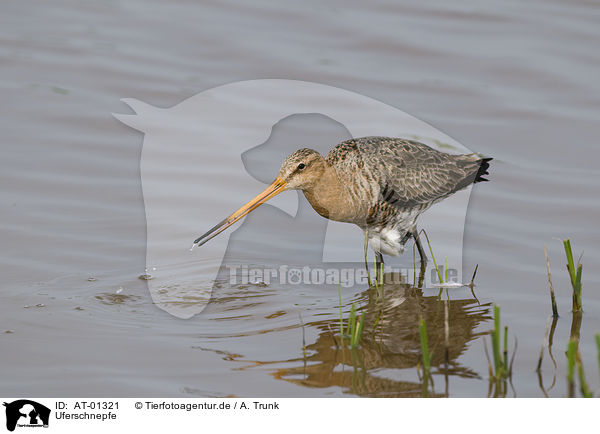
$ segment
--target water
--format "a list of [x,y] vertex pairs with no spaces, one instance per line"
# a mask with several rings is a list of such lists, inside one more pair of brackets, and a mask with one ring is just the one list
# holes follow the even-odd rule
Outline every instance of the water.
[[[6,396],[419,396],[417,314],[420,310],[428,322],[434,354],[435,394],[455,396],[487,396],[487,366],[482,339],[490,327],[491,304],[501,305],[503,321],[519,339],[512,384],[517,397],[543,396],[535,370],[550,308],[542,244],[547,243],[561,316],[555,330],[556,383],[549,396],[566,396],[564,351],[571,327],[570,294],[561,243],[556,238],[571,237],[575,252],[583,252],[584,312],[580,345],[589,384],[599,387],[593,334],[600,332],[599,251],[598,106],[598,6],[591,2],[506,2],[495,6],[466,1],[411,5],[394,2],[284,5],[260,2],[242,6],[229,2],[110,2],[5,2],[0,18],[1,164],[2,302],[0,306],[1,383]],[[466,276],[479,264],[475,300],[467,288],[450,290],[450,367],[446,381],[439,347],[443,334],[437,292],[399,284],[386,286],[386,302],[378,305],[364,285],[342,289],[344,316],[354,302],[372,323],[383,312],[378,334],[366,333],[358,358],[337,349],[334,341],[339,325],[338,294],[336,285],[231,285],[223,278],[214,289],[212,302],[203,313],[187,321],[175,318],[154,306],[142,275],[153,271],[145,269],[145,219],[139,168],[142,136],[110,116],[128,110],[118,99],[130,96],[165,108],[208,88],[239,80],[273,77],[312,81],[348,89],[391,104],[431,124],[475,151],[495,157],[490,183],[474,186],[467,217],[463,263]],[[230,245],[228,260],[268,266],[290,261],[300,267],[314,262],[320,243],[308,234],[323,221],[303,204],[295,231],[287,231],[281,212],[265,205],[248,217]],[[346,137],[344,128],[314,119],[300,119],[298,124],[318,125],[306,138],[325,149]],[[268,169],[254,168],[262,156],[246,155],[249,173],[265,183]],[[227,200],[234,209],[249,199],[226,184]],[[554,371],[547,353],[543,364],[544,386],[550,387]],[[188,303],[195,304],[194,294],[186,293]]]

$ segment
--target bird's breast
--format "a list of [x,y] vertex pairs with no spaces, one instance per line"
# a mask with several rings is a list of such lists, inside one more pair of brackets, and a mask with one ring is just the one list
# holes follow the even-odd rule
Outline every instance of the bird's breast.
[[341,194],[336,194],[329,192],[304,191],[305,196],[312,207],[317,213],[326,218],[331,220],[343,222],[349,222],[354,223],[357,219],[360,212]]
[[361,225],[366,219],[370,202],[362,198],[358,198],[353,195],[352,187],[355,180],[340,176],[333,168],[329,168],[318,181],[308,189],[302,190],[305,196],[315,211],[322,216],[335,221],[355,223]]

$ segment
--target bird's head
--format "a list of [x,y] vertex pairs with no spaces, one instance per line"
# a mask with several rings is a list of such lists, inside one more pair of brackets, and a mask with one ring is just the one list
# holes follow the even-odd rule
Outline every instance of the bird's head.
[[325,159],[316,151],[308,148],[304,148],[294,152],[284,160],[278,175],[278,179],[282,180],[285,184],[285,190],[305,190],[310,188],[321,178],[326,167]]
[[285,159],[275,180],[261,193],[232,214],[220,222],[206,233],[195,240],[193,246],[202,245],[248,214],[259,206],[280,193],[286,190],[309,190],[321,179],[327,165],[325,159],[316,151],[307,148],[303,148],[294,152]]

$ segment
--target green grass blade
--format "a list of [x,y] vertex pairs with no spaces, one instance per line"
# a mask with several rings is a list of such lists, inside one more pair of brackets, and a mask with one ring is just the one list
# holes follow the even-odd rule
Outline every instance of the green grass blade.
[[596,346],[597,346],[598,358],[598,367],[600,373],[600,334],[595,334]]
[[382,310],[380,310],[373,326],[373,333],[375,333],[380,322],[382,317]]
[[576,361],[576,357],[578,342],[574,339],[570,339],[568,343],[567,350],[567,377],[569,389],[569,396],[574,398],[574,376]]
[[593,394],[590,390],[587,384],[585,377],[583,366],[581,359],[581,355],[579,351],[577,351],[576,360],[580,385],[580,389],[583,397],[586,398],[592,398]]
[[574,263],[572,251],[570,241],[570,239],[565,239],[567,240],[563,240],[563,243],[565,251],[567,258],[567,264],[568,270],[570,274],[571,280],[573,287],[575,287],[576,277],[576,269]]
[[580,311],[582,307],[582,286],[581,282],[582,268],[582,264],[578,264],[577,269],[575,281],[575,289],[577,300],[577,304]]
[[573,290],[573,311],[578,311],[582,310],[582,286],[581,281],[582,265],[579,261],[576,267],[574,262],[570,239],[565,239],[563,242],[565,252],[567,259],[567,268],[569,273],[572,286]]
[[362,335],[364,325],[365,315],[363,314],[359,316],[358,320],[358,324],[355,331],[354,331],[351,344],[352,348],[356,348],[359,346]]
[[359,320],[358,330],[357,335],[357,344],[359,344],[361,339],[364,327],[365,318],[365,314],[362,314]]
[[356,325],[356,314],[355,305],[353,304],[352,303],[350,315],[348,322],[349,322],[348,327],[348,332],[351,337],[355,334],[354,333]]
[[425,235],[428,245],[434,264],[440,283],[440,284],[444,283],[443,279],[435,258],[427,233],[423,231],[424,236]]
[[424,369],[424,374],[429,375],[431,361],[432,357],[429,351],[427,333],[425,320],[421,317],[419,324],[419,331],[422,353],[422,361]]
[[339,302],[340,318],[340,334],[341,344],[343,348],[344,329],[343,310],[342,310],[341,289],[341,284],[338,283],[338,298]]
[[364,259],[365,265],[368,281],[369,288],[373,287],[372,286],[372,283],[369,270],[367,257],[368,247],[368,236],[367,231],[365,231],[364,252]]
[[448,266],[447,255],[445,258],[445,266],[444,270],[445,274],[445,282],[448,282]]
[[503,357],[503,366],[505,370],[508,369],[508,349],[507,345],[508,337],[508,326],[505,326],[504,331],[504,336]]
[[501,335],[500,326],[500,307],[496,305],[494,307],[494,329],[492,335],[492,346],[495,371],[497,376],[498,376],[501,367],[500,344]]

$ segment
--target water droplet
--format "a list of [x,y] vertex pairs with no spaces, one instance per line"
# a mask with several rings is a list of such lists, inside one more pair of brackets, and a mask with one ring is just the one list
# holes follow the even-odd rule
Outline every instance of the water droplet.
[[137,277],[142,280],[151,280],[155,277],[149,274],[143,274]]

